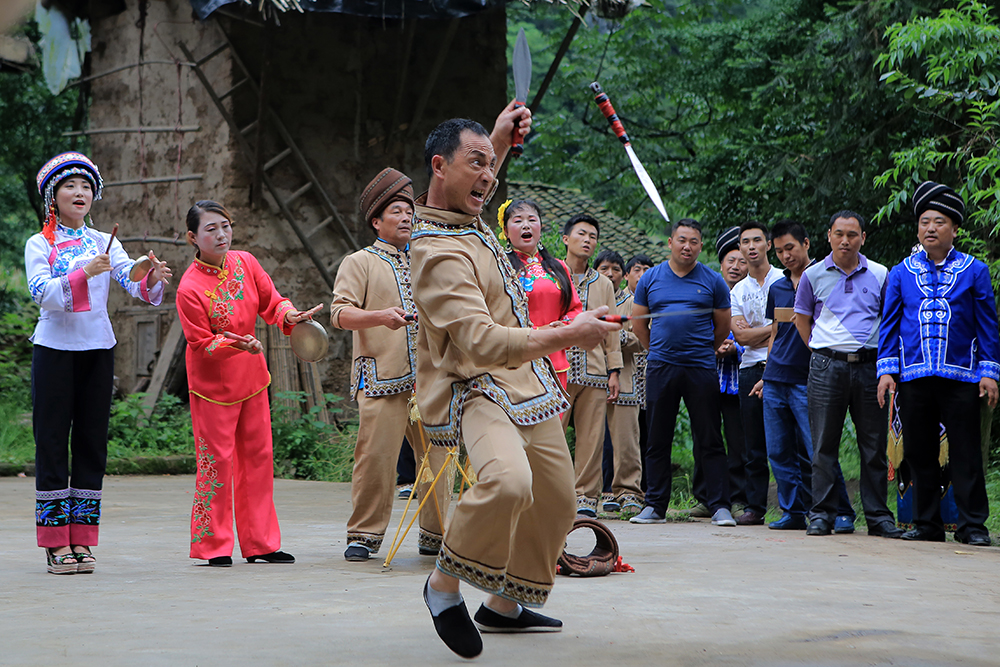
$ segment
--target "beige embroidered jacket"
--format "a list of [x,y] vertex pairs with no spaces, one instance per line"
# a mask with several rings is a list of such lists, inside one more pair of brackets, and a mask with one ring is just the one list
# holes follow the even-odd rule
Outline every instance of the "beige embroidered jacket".
[[[608,369],[623,369],[620,335],[619,331],[608,334],[601,346],[589,351],[584,351],[577,347],[568,348],[566,352],[570,365],[567,383],[607,389]],[[610,314],[617,313],[614,287],[609,279],[600,274],[593,267],[588,267],[587,272],[578,279],[574,276],[576,288],[582,302],[584,310],[592,310],[604,305],[608,306]]]
[[[340,315],[344,308],[353,307],[369,311],[400,307],[408,313],[416,313],[410,281],[410,255],[381,240],[377,240],[374,244],[350,255],[341,264],[336,277],[331,308],[331,324],[341,330]],[[382,326],[353,331],[353,357],[350,393],[355,398],[361,385],[367,397],[376,397],[411,391],[416,377],[416,344],[418,325],[414,323],[394,331]]]
[[531,331],[526,295],[498,240],[481,218],[428,207],[423,196],[417,200],[414,229],[411,243],[414,298],[421,322],[417,340],[417,400],[428,436],[435,445],[457,446],[461,438],[461,418],[464,402],[481,394],[501,406],[516,425],[532,425],[554,417],[569,407],[547,358],[526,362],[523,357]]
[[[645,406],[645,372],[647,352],[643,349],[637,337],[632,331],[632,322],[625,322],[619,334],[623,364],[620,376],[620,391],[619,398],[615,401],[615,405],[632,406]],[[617,314],[624,316],[631,316],[634,296],[626,287],[616,295]]]

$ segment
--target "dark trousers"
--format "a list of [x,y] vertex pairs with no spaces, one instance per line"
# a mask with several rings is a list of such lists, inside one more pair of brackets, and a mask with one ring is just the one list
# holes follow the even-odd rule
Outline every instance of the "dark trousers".
[[747,508],[762,517],[766,512],[768,500],[768,489],[770,480],[764,422],[764,411],[762,398],[748,395],[757,382],[761,380],[764,369],[763,363],[739,369],[739,397],[745,444],[745,467],[746,501]]
[[611,493],[613,484],[614,472],[614,459],[613,444],[608,423],[606,419],[605,424],[605,430],[602,459],[602,493]]
[[813,506],[809,514],[810,520],[821,518],[833,525],[839,506],[837,478],[841,437],[848,412],[854,424],[860,456],[860,492],[867,525],[871,527],[894,519],[887,505],[887,409],[879,407],[876,396],[877,380],[875,362],[851,363],[812,353],[807,388],[810,429],[813,442],[812,496]]
[[644,494],[647,488],[646,457],[648,446],[648,430],[647,413],[644,407],[639,410],[640,448],[640,458],[642,471],[640,487]]
[[405,437],[404,437],[397,461],[396,469],[397,471],[397,485],[413,485],[416,481],[416,464],[413,450]]
[[647,421],[649,437],[646,453],[646,469],[647,475],[646,504],[663,514],[669,505],[672,481],[671,453],[677,415],[682,398],[689,414],[693,443],[693,456],[705,473],[706,503],[712,511],[730,507],[729,486],[726,455],[721,432],[720,399],[716,369],[688,367],[650,361],[647,367]]
[[[32,380],[33,429],[36,448],[36,533],[39,546],[54,548],[70,545],[95,546],[97,542],[103,479],[107,460],[107,437],[113,386],[114,350],[63,351],[37,345],[33,347]],[[72,468],[68,458],[72,450]]]
[[939,508],[942,494],[939,458],[940,436],[939,423],[944,425],[948,436],[948,455],[954,496],[958,511],[957,534],[961,535],[971,530],[985,530],[985,523],[989,515],[981,447],[980,401],[978,384],[935,377],[926,377],[897,384],[905,459],[912,473],[914,500],[914,522],[916,526],[944,530]]
[[[747,505],[745,466],[744,435],[739,394],[720,394],[721,415],[728,460],[730,501],[734,504]],[[701,503],[706,504],[707,488],[701,466],[695,461],[692,485],[694,497]]]

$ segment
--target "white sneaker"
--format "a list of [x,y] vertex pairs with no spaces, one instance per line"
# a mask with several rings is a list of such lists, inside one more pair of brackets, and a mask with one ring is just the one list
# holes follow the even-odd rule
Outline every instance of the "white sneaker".
[[730,511],[725,508],[721,508],[716,511],[712,517],[712,524],[718,526],[736,526],[737,524]]
[[661,524],[666,522],[664,515],[659,513],[651,506],[646,506],[639,514],[629,519],[630,523],[643,524]]

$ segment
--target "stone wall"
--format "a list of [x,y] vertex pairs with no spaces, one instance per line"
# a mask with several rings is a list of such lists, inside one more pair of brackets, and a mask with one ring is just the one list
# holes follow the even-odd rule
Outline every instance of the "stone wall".
[[[223,30],[258,81],[263,67],[265,98],[285,124],[321,184],[362,246],[374,238],[358,219],[357,199],[366,182],[386,165],[401,168],[414,178],[417,193],[427,188],[422,155],[424,137],[441,120],[459,115],[474,118],[489,126],[506,101],[505,13],[501,10],[459,20],[457,26],[435,21],[402,22],[329,14],[282,15],[280,26],[262,27],[254,11],[244,13],[252,22],[223,17],[200,24],[192,19],[188,0],[147,0],[144,31],[139,28],[140,2],[128,0],[125,13],[95,22],[93,29],[93,73],[99,73],[138,62],[142,48],[144,60],[185,61],[176,42],[183,41],[199,59],[223,43]],[[203,173],[199,181],[109,187],[93,213],[100,229],[120,222],[120,238],[183,236],[185,211],[194,200],[209,198],[224,202],[236,218],[234,247],[255,253],[280,290],[301,308],[330,302],[330,291],[269,195],[251,202],[252,169],[226,122],[189,66],[150,63],[140,68],[129,69],[94,80],[90,128],[200,125],[200,132],[92,135],[93,155],[108,182]],[[161,308],[154,310],[115,294],[109,304],[119,341],[115,368],[124,391],[135,390],[149,373],[152,351],[161,343],[173,316],[173,286]],[[327,310],[320,319],[331,332],[331,354],[319,367],[326,391],[346,395],[351,347],[349,335],[330,328]],[[138,241],[124,243],[133,257],[150,249],[169,260],[178,281],[193,255],[189,247]],[[206,64],[205,73],[219,94],[244,77],[227,50]],[[257,98],[246,85],[225,101],[238,126],[248,125],[257,117]],[[342,255],[346,245],[333,225],[311,243],[329,262]],[[269,172],[284,198],[304,183],[288,160]],[[322,217],[316,201],[306,194],[291,209],[310,224]],[[262,152],[265,162],[278,150],[278,135],[267,127]],[[450,31],[454,36],[438,76],[432,76],[441,45]]]

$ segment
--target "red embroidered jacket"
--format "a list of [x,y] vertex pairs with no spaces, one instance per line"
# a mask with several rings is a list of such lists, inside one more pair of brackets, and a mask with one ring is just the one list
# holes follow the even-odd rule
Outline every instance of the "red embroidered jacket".
[[269,324],[281,324],[283,332],[288,335],[292,329],[285,321],[286,312],[294,310],[293,304],[278,293],[270,277],[250,253],[230,250],[221,269],[196,259],[185,272],[178,286],[176,305],[188,346],[186,352],[187,374],[190,393],[213,403],[230,405],[244,401],[266,389],[271,382],[264,355],[252,355],[233,346],[235,342],[222,335],[225,330],[241,335],[253,334],[258,314]]

